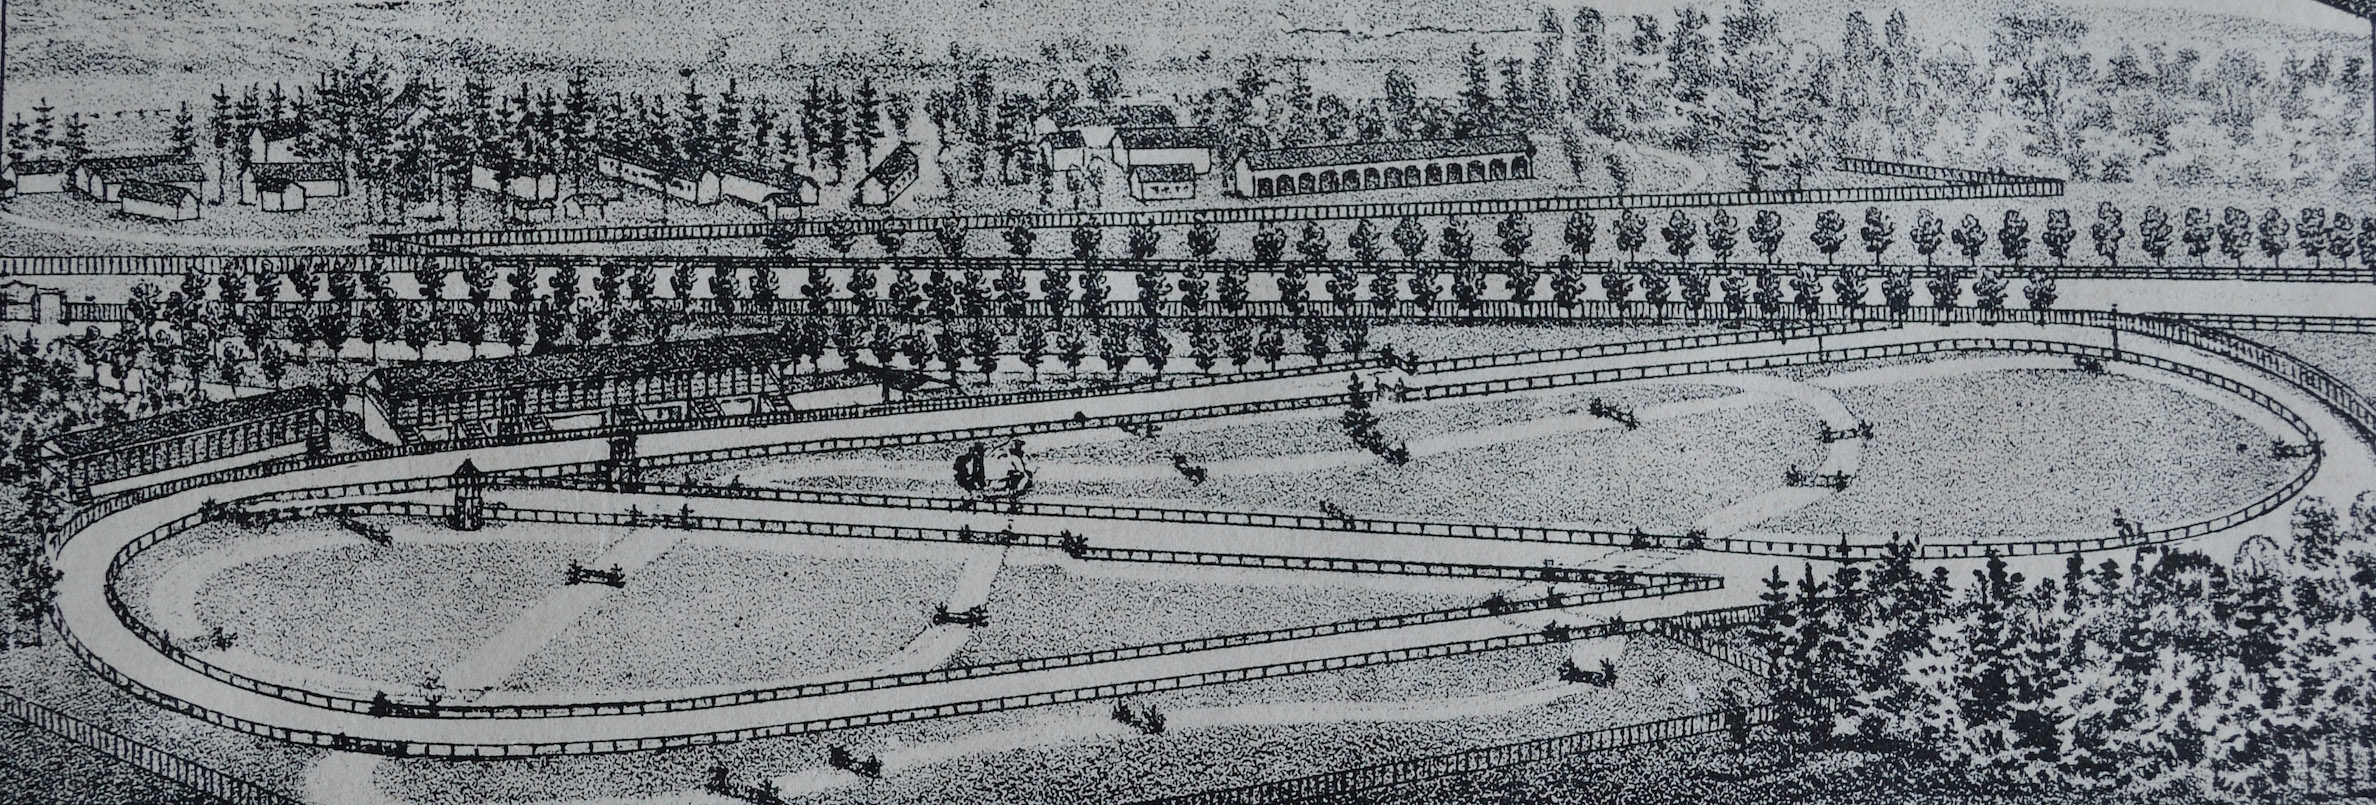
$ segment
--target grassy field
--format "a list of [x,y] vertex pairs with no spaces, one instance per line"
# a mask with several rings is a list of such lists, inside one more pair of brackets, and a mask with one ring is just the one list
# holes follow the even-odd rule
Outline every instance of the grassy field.
[[1489,582],[1366,577],[1361,575],[1142,566],[1082,565],[1064,559],[1047,563],[1012,563],[1000,572],[987,602],[993,622],[973,631],[969,643],[950,663],[960,665],[1064,654],[1108,648],[1474,605],[1500,586]]
[[2376,335],[2337,333],[2289,333],[2246,331],[2239,334],[2246,338],[2288,352],[2326,371],[2365,394],[2376,392]]
[[[1619,660],[1620,682],[1614,689],[1552,684],[1556,654],[1519,650],[1232,685],[1129,702],[1135,707],[1152,703],[1169,714],[1174,727],[1164,735],[1144,736],[1110,720],[1106,701],[707,748],[496,765],[400,760],[383,765],[375,781],[385,793],[410,801],[437,804],[586,797],[664,796],[697,788],[710,765],[724,763],[742,780],[776,776],[803,803],[1065,803],[1124,802],[1611,725],[1706,708],[1714,686],[1734,674],[1710,660],[1646,640],[1628,648]],[[889,772],[873,782],[821,767],[828,742],[885,758]],[[1287,702],[1289,706],[1255,714],[1235,705],[1251,701]]]
[[1850,489],[1760,526],[1773,531],[1825,534],[1919,533],[1933,538],[2062,534],[2085,530],[2109,530],[2112,507],[2149,522],[2205,516],[2240,505],[2275,487],[2299,466],[2268,458],[2271,435],[2211,402],[2148,380],[2056,370],[2018,370],[1840,389],[1850,409],[1875,426],[1876,437],[1866,449],[1863,467]]
[[[1581,411],[1592,396],[1655,417],[1659,405],[1724,394],[1724,389],[1700,386],[1631,386],[1405,410],[1385,408],[1382,429],[1393,439],[1410,441],[1415,456],[1406,466],[1391,466],[1354,448],[1328,412],[1270,417],[1210,430],[1166,430],[1155,439],[1106,441],[1050,450],[1040,458],[1039,498],[1125,500],[1171,505],[1314,512],[1326,501],[1355,514],[1501,522],[1576,522],[1661,529],[1684,529],[1703,514],[1779,483],[1784,468],[1793,463],[1812,466],[1821,459],[1812,437],[1814,414],[1793,404],[1749,401],[1743,406],[1646,420],[1639,431],[1604,426]],[[713,478],[739,473],[747,483],[952,492],[954,488],[938,480],[859,477],[801,477],[790,463],[710,471]],[[1193,485],[1168,468],[1175,452],[1215,469],[1209,481]],[[944,461],[951,447],[907,449],[884,458]]]

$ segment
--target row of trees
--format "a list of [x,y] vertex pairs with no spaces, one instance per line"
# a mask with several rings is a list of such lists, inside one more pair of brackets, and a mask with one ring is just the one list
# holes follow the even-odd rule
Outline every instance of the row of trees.
[[2369,650],[2376,645],[2376,496],[2362,494],[2345,515],[2316,497],[2299,503],[2287,542],[2255,536],[2228,562],[2180,550],[2142,551],[2128,564],[2070,557],[2060,578],[2029,578],[1995,557],[1960,585],[1941,567],[1924,573],[1902,547],[1877,566],[1841,565],[1826,578],[1785,579],[1778,567],[1765,584],[1766,620],[1751,636],[1778,668],[1775,696],[1786,712],[1779,731],[1792,745],[1906,752],[1939,758],[1985,782],[2054,791],[2119,792],[2130,796],[2279,801],[2376,777],[2376,704]]

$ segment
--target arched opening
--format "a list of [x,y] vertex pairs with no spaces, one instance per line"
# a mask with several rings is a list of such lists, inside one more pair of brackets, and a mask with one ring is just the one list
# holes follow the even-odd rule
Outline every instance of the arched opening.
[[1299,174],[1297,181],[1298,191],[1302,193],[1311,193],[1317,190],[1314,176],[1309,173]]
[[1382,173],[1383,187],[1398,187],[1402,186],[1402,180],[1400,168],[1389,167]]
[[1445,165],[1445,177],[1444,181],[1447,183],[1460,183],[1464,181],[1462,166],[1457,163],[1453,163]]
[[1510,170],[1513,177],[1521,179],[1531,178],[1530,168],[1527,157],[1523,156],[1512,157],[1510,164]]
[[1467,167],[1467,174],[1469,181],[1482,181],[1486,179],[1486,175],[1483,164],[1477,161],[1470,161]]
[[1495,180],[1508,179],[1508,169],[1506,163],[1499,159],[1494,159],[1487,164],[1488,177]]
[[1441,164],[1431,164],[1426,167],[1426,184],[1430,185],[1443,184],[1444,178]]
[[1339,183],[1338,174],[1332,171],[1321,171],[1318,188],[1320,192],[1332,192],[1339,189]]
[[1363,180],[1361,186],[1366,189],[1382,187],[1382,179],[1379,171],[1375,168],[1368,168],[1363,170]]
[[1266,177],[1255,179],[1255,196],[1268,196],[1273,195],[1273,180]]

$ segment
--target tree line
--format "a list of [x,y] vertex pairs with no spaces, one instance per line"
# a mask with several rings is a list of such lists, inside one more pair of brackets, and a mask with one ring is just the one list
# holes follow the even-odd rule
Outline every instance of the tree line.
[[2362,494],[2343,513],[2319,498],[2305,498],[2293,512],[2290,539],[2252,538],[2229,561],[2178,548],[2141,549],[2127,562],[2069,556],[2059,577],[2027,577],[1996,556],[1959,583],[1944,567],[1918,568],[1910,543],[1898,542],[1878,564],[1842,564],[1820,577],[1811,566],[1795,581],[1777,569],[1764,581],[1765,618],[1749,636],[1775,664],[1774,697],[1784,710],[1777,734],[1787,747],[1899,752],[1937,760],[1981,783],[2046,793],[2275,801],[2357,788],[2376,775],[2376,701],[2371,698],[2370,621],[2376,610],[2376,495]]

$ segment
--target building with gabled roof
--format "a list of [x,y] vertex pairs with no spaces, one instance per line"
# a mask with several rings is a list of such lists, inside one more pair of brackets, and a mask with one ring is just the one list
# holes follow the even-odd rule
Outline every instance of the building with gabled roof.
[[300,212],[306,210],[308,205],[306,192],[303,186],[295,182],[278,178],[257,179],[249,189],[253,195],[260,210],[267,212]]
[[1092,104],[1070,106],[1046,112],[1033,121],[1034,135],[1043,136],[1061,131],[1078,131],[1083,135],[1085,146],[1093,151],[1104,151],[1110,148],[1116,131],[1127,128],[1168,127],[1177,125],[1178,114],[1168,106],[1136,104]]
[[491,158],[476,161],[471,168],[471,186],[476,189],[525,201],[554,201],[560,197],[559,175],[551,166],[538,162],[505,158]]
[[1120,168],[1128,169],[1143,165],[1185,164],[1191,167],[1198,176],[1213,171],[1214,155],[1221,141],[1217,131],[1208,127],[1171,127],[1127,128],[1116,131],[1108,159]]
[[62,478],[73,497],[83,499],[249,464],[327,449],[327,397],[321,390],[307,387],[207,403],[172,412],[62,433],[42,445],[46,470]]
[[1092,157],[1082,133],[1077,130],[1063,130],[1040,135],[1037,140],[1041,164],[1051,171],[1084,171]]
[[1250,151],[1240,155],[1234,165],[1234,190],[1244,197],[1263,197],[1531,178],[1534,148],[1524,134],[1498,134],[1472,137],[1361,143]]
[[68,182],[83,193],[96,199],[111,200],[102,196],[106,192],[105,177],[131,170],[174,164],[184,161],[179,154],[163,153],[101,157],[89,157],[74,161],[69,168]]
[[711,167],[719,176],[721,196],[748,204],[776,217],[778,207],[804,207],[817,205],[820,188],[814,180],[799,174],[789,165],[774,169],[742,160],[719,159],[712,162]]
[[1185,164],[1143,164],[1130,169],[1128,176],[1129,192],[1133,198],[1144,201],[1189,199],[1195,196],[1196,175],[1193,166]]
[[121,185],[131,182],[142,182],[177,186],[203,195],[207,179],[205,168],[198,163],[176,162],[132,167],[92,171],[88,192],[97,201],[117,201]]
[[308,198],[337,197],[347,194],[347,180],[344,165],[337,162],[276,162],[248,164],[242,171],[240,202],[244,204],[258,204],[260,187],[266,182],[290,182],[302,188]]
[[180,186],[138,181],[128,181],[112,187],[118,196],[119,211],[124,214],[164,221],[181,221],[194,220],[200,217],[201,202],[196,192]]
[[248,158],[251,163],[298,161],[301,139],[310,132],[310,122],[298,119],[265,121],[252,125],[247,138]]
[[596,166],[597,173],[696,205],[717,204],[722,198],[722,177],[712,168],[632,146],[614,144],[603,148],[597,153]]
[[910,144],[902,143],[883,157],[859,182],[854,203],[863,206],[888,206],[920,176],[920,162]]
[[21,195],[57,193],[65,190],[68,180],[68,166],[63,160],[51,159],[27,159],[13,162],[0,169],[0,179],[13,184],[13,193]]

